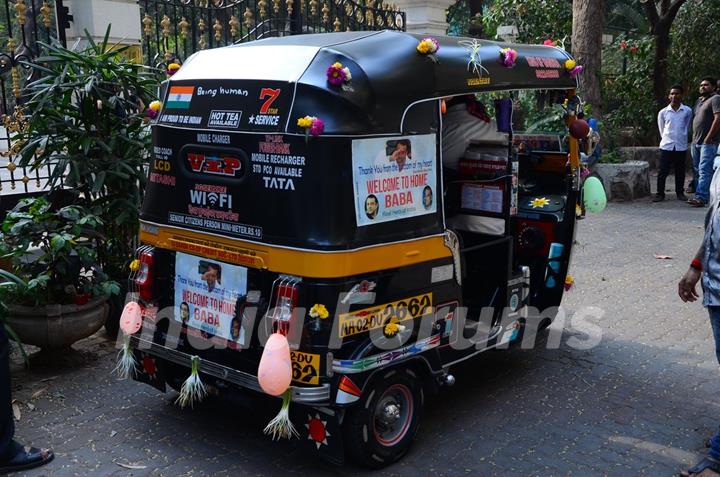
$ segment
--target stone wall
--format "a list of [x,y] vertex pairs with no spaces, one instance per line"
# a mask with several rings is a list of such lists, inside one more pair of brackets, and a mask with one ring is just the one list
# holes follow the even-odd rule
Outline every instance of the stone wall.
[[[619,147],[618,151],[621,157],[626,161],[646,161],[649,165],[650,169],[654,170],[658,168],[660,153],[659,147]],[[686,155],[686,170],[692,170],[692,162],[689,149]]]
[[636,160],[616,164],[600,163],[595,166],[595,174],[599,177],[603,184],[608,200],[623,201],[629,201],[650,195],[649,162]]

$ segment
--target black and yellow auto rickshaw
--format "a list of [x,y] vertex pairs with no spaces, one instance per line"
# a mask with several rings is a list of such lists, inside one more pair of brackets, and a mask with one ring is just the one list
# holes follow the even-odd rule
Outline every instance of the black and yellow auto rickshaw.
[[337,463],[347,456],[364,465],[382,466],[397,460],[408,449],[418,427],[425,394],[452,383],[451,366],[481,352],[517,342],[533,318],[535,328],[549,325],[554,314],[528,316],[528,309],[544,310],[560,304],[572,248],[579,191],[578,142],[571,137],[566,147],[517,148],[511,132],[493,131],[492,139],[469,142],[457,172],[443,168],[443,102],[474,93],[529,89],[567,100],[570,123],[577,101],[574,63],[565,51],[551,46],[513,45],[456,37],[429,38],[400,32],[381,31],[305,35],[270,39],[195,53],[164,86],[161,111],[153,127],[154,154],[142,210],[140,241],[132,277],[143,328],[129,330],[126,346],[134,352],[135,378],[165,390],[167,385],[180,391],[184,403],[202,395],[182,395],[189,376],[215,392],[261,393],[258,370],[267,336],[280,332],[288,337],[293,382],[286,394],[299,443]]

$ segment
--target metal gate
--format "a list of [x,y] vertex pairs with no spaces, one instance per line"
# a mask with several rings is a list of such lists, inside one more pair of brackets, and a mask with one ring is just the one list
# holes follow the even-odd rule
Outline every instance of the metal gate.
[[149,0],[140,0],[145,60],[148,65],[161,66],[173,61],[182,61],[195,51],[268,37],[308,33],[388,29],[405,31],[406,16],[396,6],[374,0]]
[[36,170],[17,166],[17,153],[22,144],[13,140],[14,135],[23,124],[22,112],[17,107],[23,103],[23,87],[31,78],[33,71],[30,64],[41,54],[41,46],[38,42],[50,43],[57,37],[56,10],[55,1],[41,0],[0,0],[0,116],[2,123],[0,130],[0,217],[22,197],[41,193],[46,183],[49,173],[49,166]]

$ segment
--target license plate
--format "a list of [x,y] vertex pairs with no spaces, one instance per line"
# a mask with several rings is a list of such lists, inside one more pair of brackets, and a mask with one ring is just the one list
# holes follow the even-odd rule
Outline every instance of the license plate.
[[297,351],[291,351],[292,371],[292,380],[298,383],[315,385],[319,384],[320,359],[320,355],[305,353]]
[[244,330],[240,318],[236,316],[235,308],[239,297],[247,293],[247,268],[177,252],[175,262],[175,320],[189,327],[199,330],[208,337],[217,337],[233,342],[244,342]]

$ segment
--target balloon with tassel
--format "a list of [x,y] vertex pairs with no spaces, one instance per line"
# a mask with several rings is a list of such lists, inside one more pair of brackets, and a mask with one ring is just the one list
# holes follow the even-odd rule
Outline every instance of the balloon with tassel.
[[273,333],[267,340],[258,368],[258,381],[264,392],[273,396],[281,396],[283,401],[280,411],[268,424],[264,429],[264,433],[272,436],[273,440],[283,438],[299,437],[299,434],[292,424],[289,414],[289,408],[292,396],[290,385],[292,377],[292,368],[289,344],[286,336],[281,333]]
[[182,386],[178,397],[175,402],[182,408],[183,408],[189,405],[192,409],[194,403],[202,401],[207,394],[207,390],[199,375],[200,358],[197,356],[192,356],[191,361],[191,374],[185,381]]
[[117,373],[120,378],[126,379],[131,377],[135,374],[137,363],[134,356],[131,340],[131,336],[139,331],[142,326],[142,306],[133,301],[126,304],[121,315],[120,321],[120,325],[123,335],[123,346],[118,355],[118,361],[113,371]]

